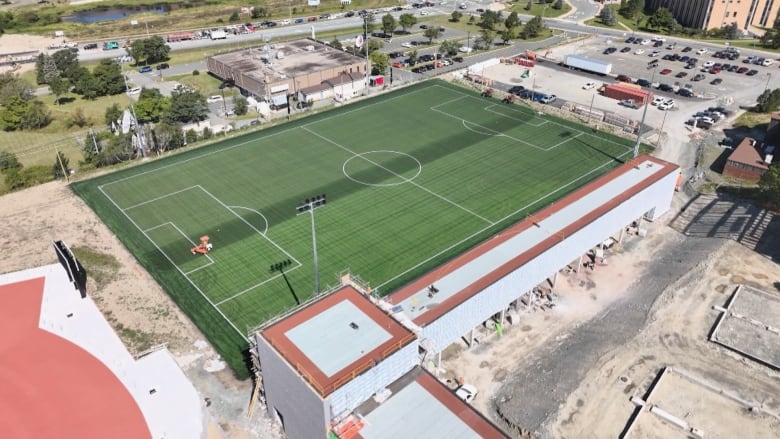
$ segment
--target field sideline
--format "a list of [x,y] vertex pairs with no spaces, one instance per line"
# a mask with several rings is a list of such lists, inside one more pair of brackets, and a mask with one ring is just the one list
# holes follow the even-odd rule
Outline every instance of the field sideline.
[[[295,207],[305,199],[326,193],[328,203],[315,211],[321,289],[337,283],[338,274],[348,270],[366,280],[379,294],[385,294],[603,174],[631,156],[631,142],[516,105],[508,105],[441,81],[431,81],[260,132],[249,134],[72,185],[73,190],[87,202],[206,335],[240,377],[245,375],[244,356],[247,330],[314,296],[311,215],[298,215]],[[190,248],[207,234],[215,248],[207,255],[192,256]],[[290,261],[283,272],[269,270],[271,264]]]

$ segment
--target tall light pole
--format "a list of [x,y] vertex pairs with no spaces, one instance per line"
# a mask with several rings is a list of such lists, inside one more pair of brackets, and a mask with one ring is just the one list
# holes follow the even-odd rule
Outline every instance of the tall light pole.
[[[638,156],[641,139],[642,130],[649,105],[649,93],[646,97],[642,118],[639,125],[637,133],[637,137],[633,152],[633,157],[635,158]],[[651,86],[653,82],[655,73],[657,69],[658,64],[654,64],[652,68],[653,72],[650,80]]]
[[769,86],[769,84],[771,77],[771,73],[767,72],[767,79],[765,87],[765,91],[768,90]]
[[318,260],[317,247],[314,210],[326,204],[326,194],[321,194],[304,200],[303,202],[296,207],[297,215],[301,215],[306,213],[310,213],[312,238],[313,253],[314,269],[315,295],[320,294],[319,281]]

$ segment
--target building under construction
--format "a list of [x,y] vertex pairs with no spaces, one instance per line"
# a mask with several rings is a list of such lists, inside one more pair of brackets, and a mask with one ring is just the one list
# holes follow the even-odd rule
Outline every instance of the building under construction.
[[347,99],[360,94],[366,85],[366,59],[311,39],[298,40],[230,51],[207,57],[207,65],[208,71],[223,80],[239,87],[245,95],[251,96],[277,107],[287,104],[288,95],[292,95],[303,102],[330,97]]

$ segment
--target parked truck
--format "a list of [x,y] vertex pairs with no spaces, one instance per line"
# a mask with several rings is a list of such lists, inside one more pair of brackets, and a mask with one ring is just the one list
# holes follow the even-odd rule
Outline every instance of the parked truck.
[[192,40],[196,38],[195,34],[192,32],[181,32],[167,35],[166,38],[167,42],[176,42],[183,41]]
[[226,39],[227,37],[227,33],[223,30],[212,30],[210,33],[210,39],[214,40],[221,39]]
[[579,55],[566,55],[564,63],[565,65],[571,68],[599,74],[603,76],[612,72],[612,65],[611,63]]
[[[653,99],[653,94],[651,91],[636,87],[632,84],[616,83],[607,85],[604,89],[603,96],[621,101],[622,105],[634,107],[635,108],[644,106],[646,102]],[[632,105],[628,105],[628,101],[631,101]]]

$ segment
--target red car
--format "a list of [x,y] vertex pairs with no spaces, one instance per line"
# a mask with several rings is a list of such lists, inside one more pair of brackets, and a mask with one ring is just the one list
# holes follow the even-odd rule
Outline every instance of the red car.
[[679,78],[683,78],[687,76],[687,72],[679,72],[675,77]]
[[737,73],[742,74],[748,71],[750,69],[746,67],[740,67],[737,71]]
[[667,69],[663,69],[660,73],[662,75],[667,75],[671,73],[672,71],[671,69],[665,68]]

